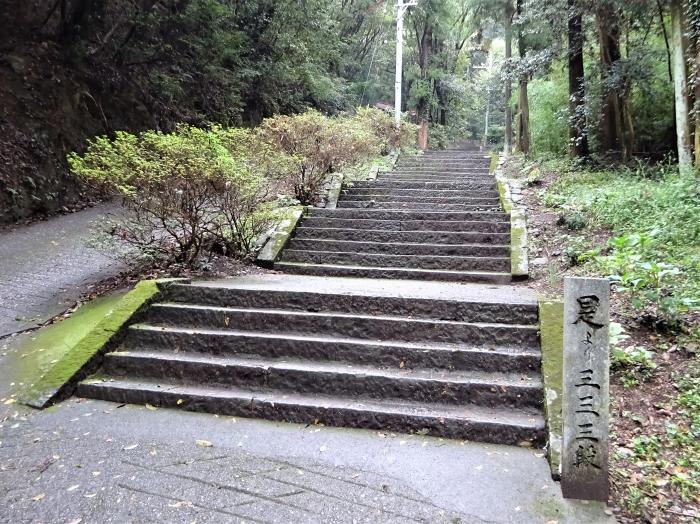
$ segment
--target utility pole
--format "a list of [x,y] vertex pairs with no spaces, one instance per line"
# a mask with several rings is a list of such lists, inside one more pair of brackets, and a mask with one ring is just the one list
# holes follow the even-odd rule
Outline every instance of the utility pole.
[[397,0],[397,16],[396,39],[396,65],[395,88],[395,122],[397,127],[400,127],[401,118],[402,96],[402,73],[403,51],[403,24],[404,16],[409,7],[417,6],[417,0],[409,0],[407,3],[402,0]]

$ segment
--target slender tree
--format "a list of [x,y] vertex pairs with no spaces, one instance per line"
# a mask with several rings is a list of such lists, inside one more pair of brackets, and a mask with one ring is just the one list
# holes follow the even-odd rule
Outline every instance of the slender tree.
[[676,126],[677,144],[679,167],[683,170],[692,167],[689,113],[688,86],[686,72],[686,51],[684,39],[684,18],[682,0],[671,0],[670,6],[671,20],[671,34],[672,66],[673,70]]
[[[522,68],[519,78],[518,108],[516,118],[516,142],[515,147],[516,151],[528,155],[530,151],[531,134],[530,131],[530,112],[529,105],[528,86],[530,75],[526,68]],[[521,61],[526,59],[527,47],[522,22],[518,26],[518,48]],[[524,0],[517,0],[516,7],[516,11],[519,19],[523,16]]]
[[[509,76],[506,74],[505,91],[505,134],[504,147],[506,155],[511,153],[513,148],[513,118],[511,102],[512,92],[512,85]],[[507,65],[512,58],[513,26],[513,18],[515,14],[515,10],[513,5],[512,0],[507,0],[505,4],[504,17],[505,39],[505,58]]]
[[578,158],[588,156],[589,152],[588,136],[586,130],[585,72],[584,67],[584,56],[583,49],[584,39],[582,15],[576,4],[576,0],[568,0],[569,13],[568,24],[568,64],[569,86],[569,152],[571,157]]

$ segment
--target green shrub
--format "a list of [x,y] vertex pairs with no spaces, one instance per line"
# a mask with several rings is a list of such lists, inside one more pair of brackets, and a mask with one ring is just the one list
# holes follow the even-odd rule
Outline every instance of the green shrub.
[[136,135],[118,131],[114,139],[99,137],[92,141],[84,155],[70,154],[68,160],[74,173],[89,182],[120,194],[124,199],[126,212],[116,225],[115,234],[151,261],[166,264],[175,262],[189,266],[195,265],[203,251],[216,243],[230,255],[243,256],[250,254],[254,239],[269,226],[271,218],[270,185],[246,159],[248,132],[240,130],[236,136],[239,149],[226,147],[226,141],[235,138],[218,128],[207,130],[181,125],[175,132],[167,134],[149,131]]
[[429,129],[429,148],[435,150],[444,150],[448,147],[450,142],[447,130],[444,126],[437,124],[432,124]]
[[378,154],[381,148],[380,140],[372,133],[363,127],[360,122],[349,117],[328,118],[317,111],[312,110],[302,114],[289,116],[277,116],[264,120],[256,132],[257,139],[267,147],[286,155],[289,179],[289,184],[297,199],[303,204],[310,204],[318,194],[325,181],[328,174]]
[[562,209],[566,215],[575,210],[583,214],[592,225],[612,230],[614,236],[610,241],[606,255],[594,257],[597,269],[617,282],[620,289],[630,292],[635,305],[644,311],[643,318],[658,324],[677,329],[681,327],[688,312],[700,308],[700,181],[694,174],[679,176],[677,168],[664,164],[653,166],[638,164],[612,171],[585,172],[575,169],[562,175],[548,190],[544,197],[545,205]]
[[396,127],[393,115],[385,111],[374,108],[367,107],[358,109],[354,118],[360,126],[370,132],[379,140],[380,152],[384,156],[395,150],[405,150],[415,148],[417,139],[417,125],[402,121],[400,128]]

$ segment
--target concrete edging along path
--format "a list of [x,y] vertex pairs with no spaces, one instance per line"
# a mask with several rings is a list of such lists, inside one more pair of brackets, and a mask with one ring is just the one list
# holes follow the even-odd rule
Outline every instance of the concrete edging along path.
[[494,173],[496,178],[500,200],[505,212],[510,214],[511,224],[511,272],[514,279],[519,280],[527,279],[529,275],[529,261],[527,227],[527,212],[525,207],[520,204],[520,188],[514,186],[512,182],[504,176],[502,169],[505,162],[505,157],[500,157],[497,162],[497,166]]
[[71,394],[71,386],[92,372],[101,364],[94,360],[119,343],[120,338],[125,334],[124,328],[135,320],[160,294],[170,283],[187,280],[180,279],[141,281],[114,306],[112,310],[58,360],[24,396],[24,402],[32,407],[45,408],[56,400]]

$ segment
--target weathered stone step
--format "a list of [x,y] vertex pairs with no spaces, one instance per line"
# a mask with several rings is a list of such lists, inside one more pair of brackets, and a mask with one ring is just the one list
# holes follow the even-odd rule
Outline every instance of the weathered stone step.
[[396,166],[394,170],[385,172],[389,174],[401,174],[424,173],[433,174],[437,175],[442,174],[450,175],[455,174],[473,175],[477,176],[482,175],[490,175],[489,166],[480,167],[470,166],[441,166],[419,165],[403,165],[401,166]]
[[497,212],[503,211],[499,203],[478,204],[474,205],[465,204],[441,203],[437,207],[434,203],[416,202],[374,201],[374,200],[357,201],[339,200],[336,208],[351,209],[393,210],[432,211],[438,209],[442,211],[476,212],[480,211]]
[[414,268],[440,270],[465,271],[510,272],[511,264],[510,256],[498,258],[490,257],[444,256],[420,255],[400,255],[381,253],[313,251],[296,250],[288,247],[282,254],[282,262],[294,262],[312,264],[335,264],[357,266]]
[[237,387],[261,391],[269,389],[304,394],[322,394],[331,392],[335,395],[344,396],[361,395],[367,398],[387,400],[391,399],[417,401],[424,403],[469,404],[491,407],[529,408],[534,411],[542,407],[543,398],[542,385],[538,375],[531,373],[508,374],[499,372],[456,371],[389,368],[325,361],[314,361],[293,359],[283,360],[229,356],[218,356],[189,352],[170,353],[144,350],[128,351],[122,350],[106,354],[104,361],[104,371],[110,376],[142,379],[175,380],[179,382],[193,384],[205,383],[210,386]]
[[398,268],[353,266],[324,264],[310,264],[287,262],[278,262],[274,265],[278,269],[291,274],[336,277],[370,278],[383,279],[406,279],[428,281],[435,281],[471,283],[489,283],[506,285],[512,282],[512,277],[510,273],[481,272],[473,272]]
[[510,246],[498,246],[478,244],[443,244],[421,243],[402,243],[342,241],[322,239],[305,239],[295,238],[288,244],[287,249],[299,251],[326,251],[360,253],[385,253],[397,255],[423,255],[446,256],[479,257],[510,257]]
[[494,346],[519,346],[537,349],[539,341],[537,326],[493,323],[476,323],[373,315],[246,308],[230,308],[172,303],[158,303],[151,306],[146,314],[146,323],[170,326],[242,330],[278,333],[314,334],[380,340],[392,340],[468,344],[475,347]]
[[545,424],[541,414],[506,408],[487,408],[475,406],[453,406],[438,404],[432,405],[413,402],[377,401],[361,398],[350,398],[319,395],[304,395],[270,391],[261,392],[232,387],[220,388],[181,385],[174,382],[163,382],[128,380],[111,380],[107,377],[80,383],[78,394],[87,397],[123,403],[136,403],[236,416],[261,418],[300,423],[320,423],[333,426],[356,427],[402,432],[424,432],[443,437],[516,445],[526,440],[536,445],[543,443],[545,438]]
[[364,202],[366,204],[366,198],[380,202],[424,203],[431,204],[451,204],[480,205],[486,204],[493,205],[500,205],[500,200],[497,194],[491,197],[466,197],[462,196],[432,197],[398,196],[392,196],[384,194],[365,194],[363,200],[345,200],[341,199],[339,202]]
[[335,218],[343,219],[348,218],[357,219],[423,221],[448,221],[505,222],[509,221],[508,215],[501,211],[497,212],[489,211],[464,212],[454,211],[435,211],[392,210],[370,209],[355,209],[339,208],[335,209],[311,208],[308,216],[312,217]]
[[379,175],[378,180],[383,180],[399,182],[408,181],[423,181],[427,182],[431,181],[444,182],[494,182],[494,177],[487,173],[482,174],[466,173],[439,173],[427,172],[392,172]]
[[344,189],[342,195],[347,196],[378,195],[397,197],[410,197],[415,199],[426,198],[458,197],[463,198],[498,198],[499,196],[497,189],[481,190],[465,190],[443,189],[413,189],[372,186],[374,187],[356,187]]
[[191,284],[173,284],[169,286],[165,297],[168,301],[212,306],[301,310],[301,311],[372,314],[385,314],[389,312],[395,316],[417,318],[507,324],[538,324],[538,307],[534,295],[509,287],[481,286],[456,286],[449,284],[437,284],[423,285],[417,282],[401,282],[401,293],[397,296],[396,287],[397,283],[358,279],[334,281],[332,287],[328,287],[328,279],[313,277],[290,277],[265,275],[265,277],[239,277],[234,280],[198,281]]
[[326,228],[310,227],[302,223],[295,231],[295,239],[328,239],[358,241],[385,242],[404,242],[423,243],[421,242],[454,244],[461,243],[469,243],[503,245],[510,245],[510,233],[466,232],[462,231],[456,232],[432,231],[428,230],[420,231],[397,231],[362,229]]
[[380,178],[375,181],[362,181],[353,183],[350,187],[355,188],[374,188],[389,187],[395,189],[417,189],[430,190],[441,189],[452,190],[475,191],[483,191],[494,190],[496,183],[494,179],[483,182],[466,182],[450,181],[446,182],[436,181],[417,182],[384,180]]
[[433,162],[431,163],[399,163],[394,168],[395,171],[407,171],[424,170],[439,173],[445,171],[454,171],[452,170],[480,173],[484,172],[489,173],[491,170],[491,166],[487,163],[464,163],[460,162],[448,163],[440,162],[442,163]]
[[312,360],[348,362],[358,364],[410,369],[417,368],[432,368],[450,370],[472,370],[492,372],[523,373],[539,372],[541,360],[540,352],[534,349],[497,347],[489,348],[475,348],[463,345],[442,345],[438,343],[409,343],[394,341],[382,341],[309,335],[298,335],[243,331],[163,327],[138,324],[130,327],[124,344],[126,348],[137,349],[150,348],[168,353],[175,351],[184,351],[218,355],[249,355],[281,359],[292,358]]
[[510,229],[510,222],[500,221],[446,221],[412,220],[405,219],[391,220],[347,218],[336,218],[312,216],[305,219],[302,223],[305,227],[353,229],[363,229],[397,231],[446,231],[469,232],[508,233]]

